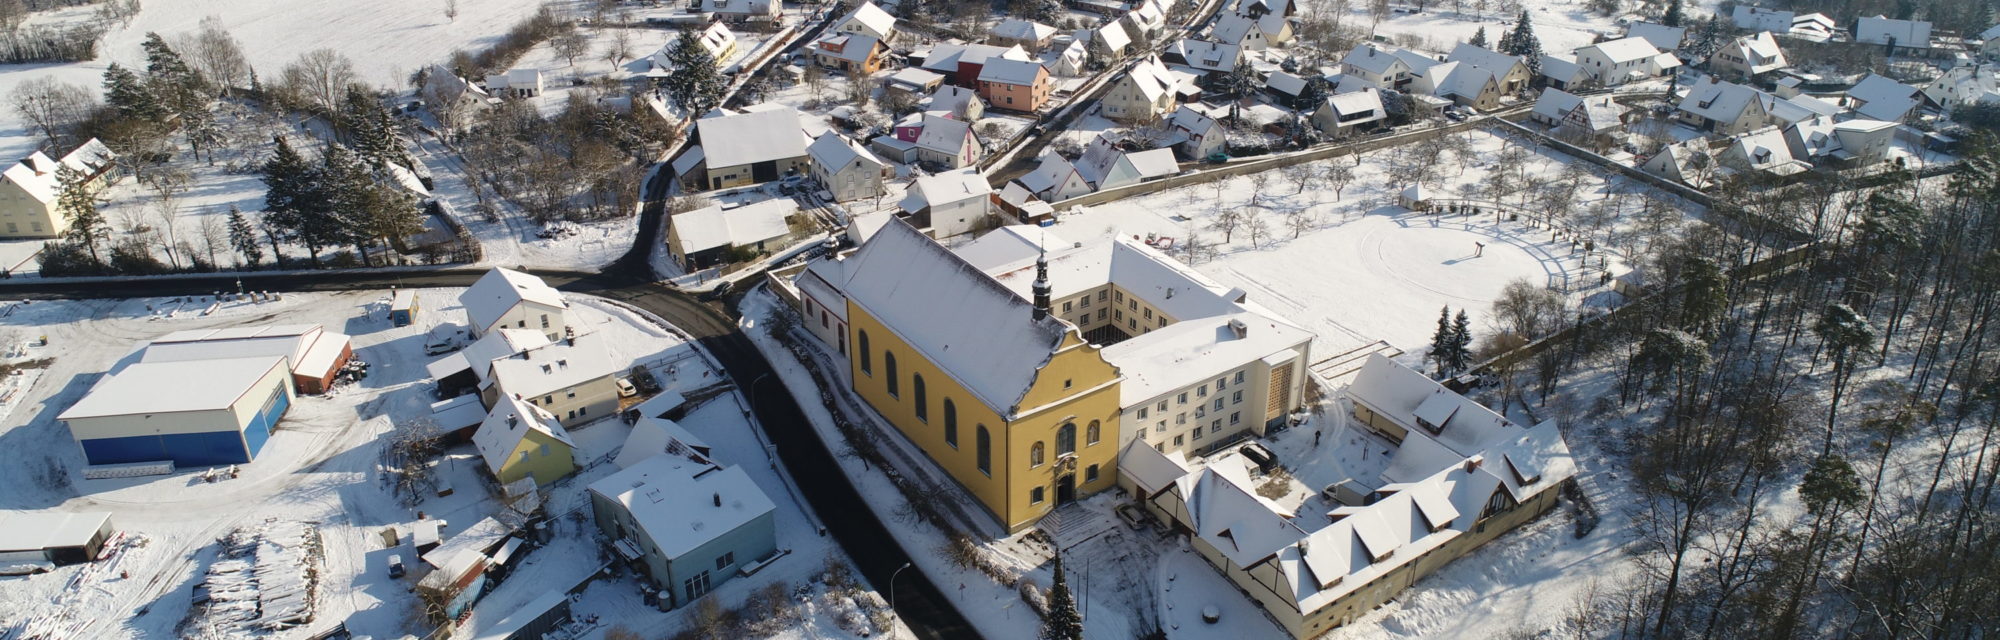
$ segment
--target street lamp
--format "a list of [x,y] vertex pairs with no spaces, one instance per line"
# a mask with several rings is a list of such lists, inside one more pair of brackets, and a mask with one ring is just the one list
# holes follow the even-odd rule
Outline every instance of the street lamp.
[[752,383],[748,386],[748,392],[750,403],[753,408],[755,405],[755,394],[757,386],[761,381],[771,374],[767,372],[753,379]]
[[891,607],[892,611],[899,619],[900,615],[896,610],[896,601],[895,582],[896,578],[902,570],[909,569],[913,565],[909,562],[907,562],[892,573],[891,579],[889,583],[889,587],[891,594]]

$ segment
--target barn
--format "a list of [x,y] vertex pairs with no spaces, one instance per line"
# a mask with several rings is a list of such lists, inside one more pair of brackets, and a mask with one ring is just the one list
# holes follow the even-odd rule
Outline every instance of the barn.
[[296,393],[317,394],[327,392],[336,376],[352,358],[353,354],[350,336],[326,331],[319,324],[298,324],[177,331],[155,340],[143,350],[140,360],[149,363],[180,362],[249,357],[280,356],[286,358]]
[[255,356],[194,361],[133,363],[101,380],[80,400],[57,417],[69,426],[90,465],[172,460],[179,467],[247,463],[254,458],[294,399],[286,356]]

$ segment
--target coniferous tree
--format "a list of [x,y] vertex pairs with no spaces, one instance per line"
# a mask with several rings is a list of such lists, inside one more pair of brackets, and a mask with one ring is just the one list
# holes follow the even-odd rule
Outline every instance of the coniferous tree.
[[1469,317],[1465,310],[1461,308],[1455,316],[1451,332],[1451,349],[1449,353],[1448,368],[1454,374],[1468,369],[1471,365],[1472,356],[1470,349],[1472,342],[1469,325]]
[[344,228],[332,216],[332,194],[327,192],[320,168],[307,161],[280,135],[272,158],[263,165],[263,179],[267,186],[266,203],[266,220],[276,235],[306,245],[313,265],[317,268],[321,264],[318,256],[321,249],[341,241]]
[[327,202],[326,218],[338,227],[338,232],[328,239],[353,245],[366,264],[368,256],[368,249],[374,238],[368,227],[369,207],[373,204],[371,192],[373,185],[372,175],[352,151],[336,143],[330,143],[321,155],[319,174],[320,188]]
[[244,215],[242,211],[234,205],[230,206],[227,223],[229,243],[242,257],[244,265],[255,269],[262,259],[262,249],[255,229]]
[[407,165],[410,160],[395,129],[393,117],[379,99],[359,88],[351,88],[347,95],[341,115],[347,137],[355,153],[375,171],[386,171],[388,163]]
[[1502,38],[1500,44],[1500,53],[1520,57],[1527,66],[1531,78],[1540,74],[1540,59],[1543,54],[1542,46],[1534,32],[1528,13],[1524,9],[1519,15],[1515,27]]
[[1489,47],[1488,37],[1484,26],[1482,24],[1468,43],[1474,46],[1485,48]]
[[133,72],[113,62],[103,74],[106,102],[122,117],[156,123],[164,121],[167,113],[160,101]]
[[1670,27],[1681,27],[1685,21],[1682,4],[1681,0],[1671,0],[1662,18],[1662,25]]
[[206,108],[201,78],[158,34],[149,32],[142,45],[147,57],[147,80],[154,93],[170,112],[183,115],[192,110]]
[[98,247],[110,239],[111,230],[102,212],[98,210],[94,196],[87,185],[82,174],[66,165],[60,165],[55,172],[61,189],[57,199],[57,214],[66,222],[65,238],[84,247],[93,261],[102,262]]
[[671,101],[689,117],[698,117],[719,105],[726,87],[717,69],[717,63],[711,54],[699,44],[700,37],[691,29],[684,28],[668,53],[668,60],[673,68],[664,80],[665,88]]
[[1049,611],[1043,622],[1040,635],[1041,640],[1081,640],[1083,632],[1083,625],[1072,595],[1067,585],[1059,551],[1052,560],[1054,579],[1049,598]]
[[1441,377],[1447,374],[1454,339],[1455,335],[1452,330],[1450,310],[1447,304],[1442,308],[1432,340],[1432,345],[1425,355],[1426,361],[1435,363],[1437,375]]

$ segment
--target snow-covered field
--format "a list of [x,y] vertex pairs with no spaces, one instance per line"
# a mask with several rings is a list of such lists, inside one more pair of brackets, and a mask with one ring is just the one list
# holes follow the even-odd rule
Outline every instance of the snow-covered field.
[[[1425,216],[1394,205],[1402,185],[1390,184],[1385,172],[1392,149],[1366,153],[1350,184],[1338,192],[1320,179],[1295,194],[1296,186],[1271,172],[1261,198],[1252,205],[1253,178],[1245,176],[1228,179],[1219,188],[1213,183],[1188,186],[1069,211],[1052,230],[1068,241],[1110,234],[1171,237],[1183,246],[1190,233],[1221,247],[1217,258],[1192,265],[1224,285],[1244,288],[1252,298],[1318,333],[1314,353],[1322,359],[1381,339],[1409,354],[1420,354],[1428,344],[1441,306],[1467,310],[1477,334],[1483,335],[1492,301],[1508,281],[1524,278],[1539,286],[1565,275],[1585,276],[1568,240],[1552,242],[1549,233],[1520,222],[1496,221],[1495,216]],[[1476,158],[1463,164],[1446,156],[1435,191],[1438,197],[1465,197],[1485,178],[1488,162],[1504,143],[1502,138],[1484,130],[1467,132]],[[1221,210],[1250,210],[1271,229],[1268,238],[1253,246],[1250,232],[1238,227],[1228,243],[1212,226]],[[1635,182],[1592,171],[1584,180],[1579,208],[1639,187]],[[1573,159],[1536,147],[1532,172],[1553,180]],[[1316,222],[1295,239],[1282,212],[1303,208]],[[1631,227],[1636,216],[1629,211],[1611,224],[1613,231]],[[1354,162],[1346,157],[1311,163]]]
[[[547,5],[566,12],[583,4],[574,0],[456,0],[458,16],[447,19],[443,0],[412,2],[380,2],[364,0],[336,0],[328,2],[273,2],[262,0],[148,0],[128,26],[113,25],[101,44],[98,59],[87,62],[55,65],[0,65],[0,95],[10,94],[15,86],[31,78],[49,76],[95,89],[100,86],[103,70],[112,62],[143,69],[144,58],[139,45],[149,31],[168,36],[194,30],[202,19],[216,15],[241,44],[246,58],[262,77],[272,77],[305,52],[329,47],[350,57],[361,80],[382,87],[406,87],[409,74],[426,64],[443,60],[459,49],[475,50],[489,46],[517,22]],[[21,157],[41,140],[10,110],[0,115],[0,157]],[[92,7],[36,15],[34,22],[75,20],[87,17]]]
[[[455,447],[441,467],[456,493],[407,506],[390,494],[378,467],[384,434],[399,423],[428,413],[431,396],[421,346],[425,329],[437,323],[463,321],[455,289],[418,290],[424,317],[413,327],[391,327],[382,293],[292,294],[277,302],[225,302],[211,315],[198,314],[208,303],[167,299],[99,300],[21,304],[0,319],[0,333],[47,333],[50,345],[28,349],[22,359],[55,358],[0,428],[0,445],[28,454],[0,471],[0,508],[16,510],[109,511],[128,541],[109,560],[25,578],[0,578],[0,608],[8,622],[57,629],[56,637],[169,637],[190,607],[190,589],[213,556],[215,539],[238,526],[270,519],[319,522],[327,553],[316,630],[345,619],[353,632],[387,638],[426,631],[413,623],[414,594],[383,571],[388,553],[376,533],[386,525],[407,529],[419,510],[448,521],[446,535],[454,534],[496,509],[477,456],[466,444]],[[184,329],[311,321],[353,336],[356,357],[373,365],[368,379],[321,396],[300,396],[254,463],[243,465],[241,477],[206,484],[196,468],[167,476],[110,480],[82,479],[82,454],[56,417],[139,342]],[[721,587],[723,599],[736,599],[769,582],[801,583],[842,553],[807,524],[809,516],[768,460],[734,393],[723,393],[683,423],[716,446],[725,461],[743,465],[779,507],[780,545],[795,552],[756,577]],[[693,346],[639,313],[593,298],[574,296],[573,313],[583,324],[609,337],[619,356],[655,368],[664,387],[683,392],[713,385],[719,378]],[[506,611],[548,590],[573,586],[601,565],[588,519],[557,518],[557,541],[528,554],[479,611]],[[612,470],[605,461],[622,444],[627,427],[615,419],[576,428],[582,457],[594,464],[548,492],[550,512],[561,513],[585,505],[584,486]],[[642,618],[645,628],[671,631],[686,624],[686,609]],[[802,625],[796,633],[839,637],[831,616]],[[637,589],[628,579],[592,588]]]
[[[1445,54],[1457,43],[1470,41],[1481,27],[1485,28],[1488,42],[1497,42],[1502,33],[1513,28],[1518,15],[1497,9],[1501,3],[1476,0],[1441,0],[1428,2],[1422,13],[1393,12],[1376,26],[1374,33],[1385,36],[1409,36],[1423,39],[1425,49]],[[1521,0],[1519,4],[1529,13],[1534,32],[1546,54],[1568,54],[1575,48],[1590,44],[1600,35],[1614,37],[1623,33],[1623,27],[1615,23],[1616,17],[1605,17],[1589,11],[1585,0]],[[1365,29],[1372,23],[1368,3],[1348,3],[1350,8],[1345,23]],[[1391,7],[1414,10],[1415,4],[1396,2]],[[1309,4],[1332,4],[1338,0],[1303,0]],[[1482,12],[1475,8],[1482,5],[1488,7]]]

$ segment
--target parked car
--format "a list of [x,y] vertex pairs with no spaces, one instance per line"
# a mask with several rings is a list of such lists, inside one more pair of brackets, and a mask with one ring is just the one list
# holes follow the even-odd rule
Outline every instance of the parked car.
[[389,577],[394,578],[401,578],[405,575],[406,571],[403,560],[400,554],[390,554],[387,560],[387,569]]
[[620,398],[628,398],[636,396],[638,392],[633,384],[627,379],[623,378],[619,378],[614,381]]

